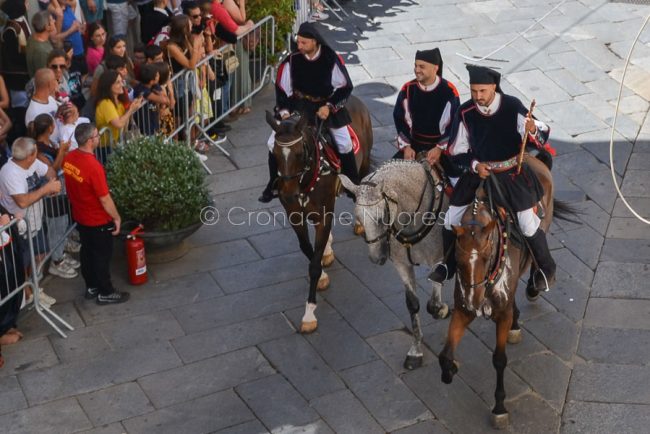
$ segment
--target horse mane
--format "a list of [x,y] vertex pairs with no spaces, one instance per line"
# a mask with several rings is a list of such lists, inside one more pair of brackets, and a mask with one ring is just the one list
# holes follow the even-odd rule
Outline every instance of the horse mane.
[[385,162],[373,172],[364,179],[375,181],[382,181],[386,184],[386,181],[397,181],[397,185],[401,185],[403,177],[397,177],[393,176],[396,171],[402,171],[406,170],[413,171],[423,177],[424,174],[421,163],[413,160],[392,159]]

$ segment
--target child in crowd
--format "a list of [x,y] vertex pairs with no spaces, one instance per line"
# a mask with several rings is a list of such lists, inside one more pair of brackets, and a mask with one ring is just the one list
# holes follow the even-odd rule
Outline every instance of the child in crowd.
[[92,76],[104,57],[105,50],[104,46],[106,42],[107,33],[103,26],[98,21],[89,25],[88,30],[88,45],[86,57],[86,61],[89,75]]
[[77,149],[78,145],[74,135],[74,131],[78,125],[91,122],[88,118],[80,116],[78,108],[73,104],[64,104],[60,106],[56,116],[56,120],[58,127],[60,141],[70,141],[70,151]]
[[137,98],[142,95],[146,102],[135,114],[134,118],[141,132],[146,135],[153,135],[158,133],[160,129],[160,122],[158,109],[159,105],[168,105],[169,101],[167,97],[162,94],[162,90],[159,84],[159,79],[160,75],[158,67],[152,64],[146,64],[141,67],[140,75],[141,81],[134,88],[133,96]]
[[174,114],[172,110],[176,103],[174,93],[174,89],[170,79],[171,77],[171,68],[165,63],[160,62],[152,64],[158,68],[159,76],[159,84],[161,88],[161,95],[167,98],[169,104],[159,104],[158,108],[160,131],[163,135],[168,136],[174,132],[175,128],[175,121]]

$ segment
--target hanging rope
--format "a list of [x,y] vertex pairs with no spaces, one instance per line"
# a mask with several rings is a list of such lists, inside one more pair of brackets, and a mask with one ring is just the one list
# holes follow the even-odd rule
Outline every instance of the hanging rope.
[[645,20],[631,46],[627,56],[620,83],[614,118],[611,130],[609,153],[609,157],[612,180],[619,196],[630,212],[638,219],[644,223],[650,224],[650,221],[639,215],[626,200],[617,182],[613,158],[614,140],[616,123],[624,85],[624,81],[631,57],[636,44],[645,28],[650,20],[650,15],[648,15]]
[[552,13],[568,1],[569,0],[563,0],[554,7],[544,15],[538,19],[532,24],[528,27],[522,32],[518,34],[510,40],[496,49],[481,58],[477,58],[476,56],[467,56],[457,52],[455,54],[467,60],[475,62],[481,62],[487,59],[493,61],[505,62],[504,60],[494,59],[489,59],[489,57],[493,55],[507,47],[520,37],[524,37],[527,32],[533,28]]

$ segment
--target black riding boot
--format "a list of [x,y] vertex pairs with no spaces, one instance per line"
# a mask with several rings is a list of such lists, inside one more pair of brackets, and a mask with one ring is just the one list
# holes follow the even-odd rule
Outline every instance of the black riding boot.
[[276,158],[270,151],[268,154],[268,161],[269,175],[270,179],[266,187],[263,191],[261,196],[257,200],[263,203],[269,203],[273,198],[277,196],[277,192],[276,183],[278,176],[278,168]]
[[539,266],[539,268],[543,273],[538,272],[538,270],[531,270],[531,283],[533,284],[536,291],[545,291],[553,285],[555,281],[556,264],[550,253],[546,237],[546,235],[543,230],[538,229],[532,237],[525,237]]
[[356,185],[358,185],[360,181],[355,158],[354,151],[350,151],[350,152],[340,155],[341,163],[341,172],[345,175]]
[[454,232],[445,228],[444,228],[442,232],[443,246],[444,262],[438,263],[432,272],[428,276],[429,280],[442,284],[446,280],[453,278],[456,271],[456,265],[455,248],[456,236]]

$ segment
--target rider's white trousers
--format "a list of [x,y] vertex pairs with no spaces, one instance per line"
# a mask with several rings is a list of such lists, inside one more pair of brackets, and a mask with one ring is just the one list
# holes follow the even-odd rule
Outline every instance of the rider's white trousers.
[[[346,154],[352,151],[352,140],[348,130],[347,126],[339,128],[330,128],[330,132],[335,140],[338,150],[340,154]],[[267,142],[268,149],[272,153],[275,140],[275,131],[272,132]]]
[[[541,221],[532,208],[517,213],[518,221],[524,236],[529,237],[533,236],[539,227]],[[451,230],[453,225],[460,225],[463,214],[469,205],[461,206],[456,206],[450,205],[445,215],[445,228]]]

